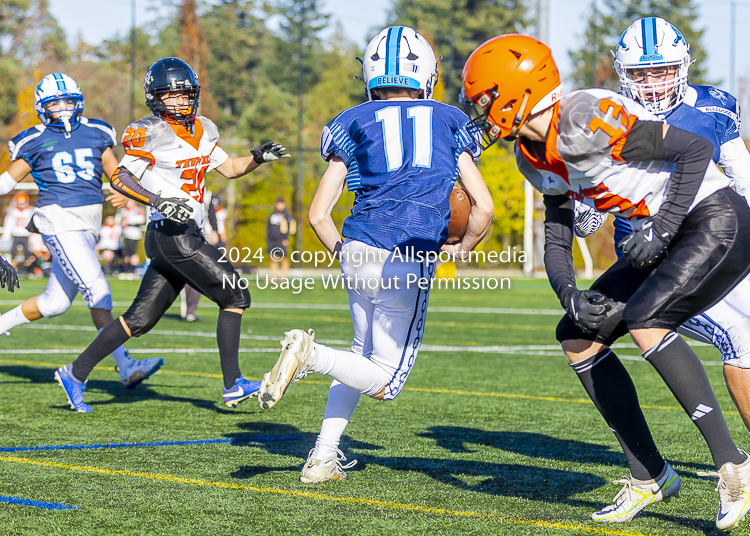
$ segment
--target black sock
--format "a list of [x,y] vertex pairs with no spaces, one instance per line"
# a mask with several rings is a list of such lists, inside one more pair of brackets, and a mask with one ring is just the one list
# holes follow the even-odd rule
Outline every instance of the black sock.
[[663,471],[666,463],[656,447],[639,404],[637,393],[628,372],[611,349],[604,349],[595,355],[582,361],[571,364],[588,394],[619,442],[627,458],[632,477],[639,480],[647,480],[656,479]]
[[643,355],[663,379],[677,400],[698,428],[708,445],[717,468],[728,462],[738,464],[743,462],[745,458],[735,445],[730,435],[718,403],[701,362],[686,342],[675,332],[669,332],[662,341]]
[[80,381],[85,382],[87,378],[95,366],[115,350],[124,344],[130,337],[123,327],[119,317],[104,327],[95,339],[72,364],[72,373],[74,377]]
[[217,338],[220,354],[220,361],[225,388],[229,389],[233,387],[236,381],[241,375],[238,361],[241,327],[242,314],[223,310],[219,313],[217,328]]

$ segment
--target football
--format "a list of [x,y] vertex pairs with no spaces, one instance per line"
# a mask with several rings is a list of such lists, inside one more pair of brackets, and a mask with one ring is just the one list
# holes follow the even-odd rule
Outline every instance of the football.
[[460,241],[465,234],[472,205],[471,200],[467,192],[459,187],[454,187],[450,196],[450,218],[448,226],[448,237],[447,242],[452,243]]

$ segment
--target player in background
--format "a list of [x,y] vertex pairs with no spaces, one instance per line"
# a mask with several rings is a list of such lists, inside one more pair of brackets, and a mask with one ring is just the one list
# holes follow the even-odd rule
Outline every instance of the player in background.
[[[677,473],[666,463],[656,447],[641,410],[631,378],[610,346],[629,331],[647,361],[655,368],[706,440],[718,471],[719,511],[715,524],[722,530],[738,524],[750,507],[750,458],[735,446],[701,362],[676,330],[681,324],[722,299],[750,270],[750,235],[739,230],[750,227],[750,208],[742,197],[729,188],[730,180],[712,163],[713,145],[703,137],[665,124],[639,104],[607,89],[579,90],[563,98],[559,74],[549,49],[534,38],[513,34],[492,38],[472,53],[464,67],[462,99],[472,109],[475,127],[481,131],[487,146],[502,138],[514,138],[519,171],[545,195],[545,265],[551,284],[567,314],[559,321],[556,336],[579,380],[626,452],[631,474],[613,504],[591,515],[595,521],[626,522],[648,505],[677,495],[681,484]],[[623,240],[624,255],[586,291],[577,290],[572,259],[574,198],[602,211],[616,212],[630,219],[637,229]]]
[[116,223],[114,215],[108,215],[105,218],[99,233],[99,240],[96,246],[105,265],[104,272],[110,274],[117,269],[115,262],[121,249],[121,243],[122,229],[120,225]]
[[30,205],[29,196],[24,192],[19,192],[14,196],[12,201],[6,212],[3,227],[3,235],[2,239],[5,241],[12,238],[11,255],[11,261],[13,264],[17,257],[22,257],[24,261],[30,257],[31,253],[29,246],[29,237],[32,233],[26,228],[35,210]]
[[122,243],[123,271],[134,272],[136,267],[140,264],[140,258],[137,251],[138,243],[143,239],[143,231],[142,227],[146,222],[146,209],[130,198],[125,206],[118,211],[116,218],[122,229]]
[[[430,100],[438,75],[435,55],[428,41],[409,27],[397,26],[384,29],[366,47],[362,71],[370,101],[343,112],[324,128],[321,144],[322,157],[329,162],[310,207],[309,220],[319,239],[329,251],[340,256],[342,273],[349,279],[348,290],[354,333],[351,352],[338,350],[313,342],[314,331],[290,330],[282,342],[283,350],[274,368],[265,375],[258,399],[265,410],[276,404],[290,384],[312,371],[333,377],[320,433],[303,468],[300,481],[310,483],[347,478],[344,470],[354,464],[341,465],[346,459],[337,446],[362,394],[381,400],[392,400],[400,393],[415,362],[423,336],[431,280],[434,273],[434,261],[404,254],[407,248],[420,252],[469,252],[487,232],[494,207],[488,190],[474,163],[482,151],[476,138],[468,133],[469,118],[457,108]],[[445,245],[450,211],[449,196],[457,178],[474,200],[465,236],[457,244]],[[343,240],[330,215],[345,186],[355,193],[355,205],[342,227]],[[411,277],[427,284],[405,283]]]
[[[278,197],[275,203],[274,210],[267,219],[266,226],[266,248],[270,259],[269,266],[269,275],[272,280],[275,280],[279,267],[279,263],[281,266],[281,279],[286,280],[289,267],[288,249],[290,244],[290,236],[296,234],[296,220],[287,212],[284,197]],[[279,261],[277,256],[280,250],[281,254],[281,260]]]
[[[118,164],[112,149],[116,142],[114,129],[103,121],[84,117],[84,97],[79,86],[72,78],[62,73],[53,73],[44,77],[35,88],[35,108],[41,123],[20,133],[9,142],[10,167],[0,175],[0,196],[9,193],[30,172],[39,189],[39,196],[31,223],[35,231],[41,234],[53,258],[53,267],[44,293],[28,299],[22,304],[0,316],[0,334],[17,326],[41,319],[55,317],[67,311],[79,291],[90,311],[94,325],[100,330],[111,321],[112,300],[110,288],[104,275],[95,250],[102,214],[102,173],[111,178]],[[132,360],[120,344],[109,351],[115,359],[121,380],[126,387],[134,387],[161,367],[164,359],[156,358],[138,361]]]
[[242,313],[250,304],[250,295],[246,289],[226,284],[226,280],[235,281],[240,277],[228,262],[219,262],[223,254],[206,242],[201,231],[204,218],[205,174],[214,169],[229,179],[241,177],[264,163],[287,157],[282,146],[269,142],[244,157],[232,158],[218,146],[219,136],[217,128],[209,119],[197,115],[201,87],[190,65],[177,58],[162,58],[149,68],[144,81],[146,104],[154,115],[132,123],[124,133],[123,142],[126,152],[111,180],[112,187],[124,195],[152,207],[145,242],[146,254],[151,260],[132,305],[124,314],[104,328],[99,335],[75,361],[58,369],[56,374],[71,404],[80,412],[91,412],[91,408],[82,400],[85,383],[92,369],[114,348],[151,330],[176,299],[186,282],[220,306],[217,335],[224,386],[223,393],[224,403],[230,408],[256,394],[260,383],[247,380],[241,374],[238,361]]
[[214,230],[217,234],[218,240],[213,244],[217,247],[223,247],[227,241],[226,224],[228,213],[227,209],[221,206],[219,197],[213,196],[211,200],[216,220],[216,226]]

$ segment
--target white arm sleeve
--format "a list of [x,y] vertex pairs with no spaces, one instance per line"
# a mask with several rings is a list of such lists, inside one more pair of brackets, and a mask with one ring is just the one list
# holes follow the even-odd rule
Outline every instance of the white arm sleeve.
[[17,182],[7,170],[0,175],[0,195],[4,195],[9,193],[17,186]]
[[750,201],[750,154],[742,138],[738,137],[723,144],[720,150],[720,159],[718,163],[726,175],[733,180],[733,185],[736,191]]
[[212,170],[222,165],[229,157],[229,156],[222,148],[216,145],[210,155],[210,166],[209,170]]

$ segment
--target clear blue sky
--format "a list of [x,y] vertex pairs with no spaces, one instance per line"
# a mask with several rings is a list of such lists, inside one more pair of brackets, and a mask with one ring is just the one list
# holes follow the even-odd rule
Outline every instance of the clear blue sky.
[[[87,43],[95,44],[115,34],[129,32],[130,20],[130,0],[50,0],[51,10],[72,41],[79,32]],[[699,27],[705,29],[703,44],[708,53],[708,73],[710,80],[721,81],[720,87],[729,91],[730,0],[696,0],[699,10]],[[550,45],[564,76],[571,72],[567,51],[578,46],[592,0],[548,0],[550,8]],[[370,28],[384,24],[390,0],[322,0],[323,7],[343,24],[345,30],[351,39],[363,47]],[[750,56],[742,53],[750,48],[750,0],[737,0],[737,12],[736,21],[737,43],[736,76],[750,76]],[[136,0],[136,21],[139,25],[155,19],[159,14],[149,9],[147,0]]]

